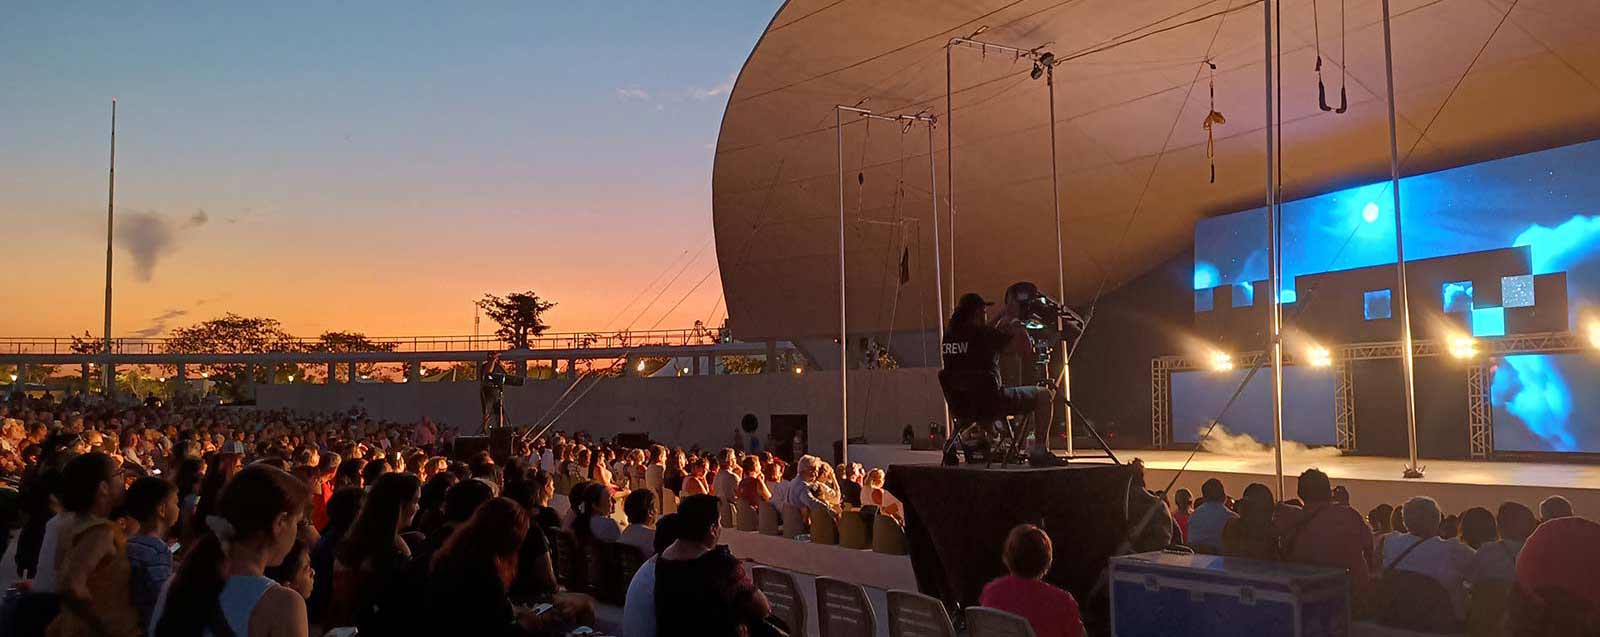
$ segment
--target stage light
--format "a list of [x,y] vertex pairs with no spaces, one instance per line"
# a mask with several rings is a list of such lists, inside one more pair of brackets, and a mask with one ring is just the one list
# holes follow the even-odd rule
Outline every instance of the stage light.
[[1211,355],[1211,366],[1214,371],[1228,371],[1234,368],[1232,357],[1228,354],[1220,352],[1216,352]]
[[[167,378],[163,377],[160,377],[159,380],[160,383],[165,383],[167,382]],[[291,380],[292,382],[292,378],[291,376]]]
[[1374,223],[1378,220],[1380,213],[1380,207],[1374,202],[1368,202],[1362,210],[1361,215],[1363,219],[1366,223]]
[[1458,335],[1448,338],[1448,351],[1452,357],[1459,359],[1469,359],[1475,357],[1478,353],[1477,344],[1476,340],[1467,336]]
[[1600,349],[1600,321],[1591,321],[1587,326],[1587,334],[1590,345],[1596,349]]
[[287,378],[287,379],[289,383],[293,383],[295,380],[295,376],[290,374]]
[[636,366],[637,371],[644,372],[646,365],[646,361],[640,360]]
[[1318,345],[1313,345],[1308,352],[1308,361],[1310,366],[1320,368],[1332,367],[1332,359],[1331,352],[1325,347]]
[[10,379],[12,382],[16,382],[18,378],[18,374],[10,374]]
[[794,367],[794,373],[798,375],[803,373],[803,367],[798,365]]

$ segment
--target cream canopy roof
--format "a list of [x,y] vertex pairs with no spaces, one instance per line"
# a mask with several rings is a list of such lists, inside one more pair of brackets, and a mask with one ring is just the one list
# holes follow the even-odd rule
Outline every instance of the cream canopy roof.
[[[833,106],[857,104],[885,115],[928,113],[939,119],[933,142],[937,171],[944,276],[951,277],[946,128],[954,125],[955,287],[992,296],[1016,280],[1033,280],[1054,296],[1057,283],[1046,86],[1029,78],[1030,64],[1003,52],[953,51],[954,120],[946,105],[945,43],[985,27],[978,40],[1055,52],[1058,137],[1067,299],[1080,303],[1125,283],[1187,249],[1197,219],[1263,205],[1265,192],[1263,5],[1253,0],[793,0],[780,9],[745,64],[731,93],[717,145],[713,179],[713,211],[718,255],[732,327],[744,339],[830,336],[838,332],[838,201]],[[1594,138],[1600,130],[1600,4],[1589,0],[1518,0],[1478,0],[1392,0],[1394,63],[1402,173],[1410,174]],[[1283,181],[1288,199],[1388,178],[1389,158],[1380,0],[1346,0],[1327,0],[1282,2]],[[851,332],[927,329],[936,318],[926,130],[846,116],[844,134],[849,323]],[[1203,121],[1210,111],[1208,58],[1215,63],[1215,107],[1228,121],[1215,129],[1216,183],[1210,183]],[[1314,41],[1319,33],[1328,98],[1337,105],[1341,81],[1347,88],[1349,111],[1339,115],[1318,109]],[[909,251],[911,283],[898,288],[901,252]]]

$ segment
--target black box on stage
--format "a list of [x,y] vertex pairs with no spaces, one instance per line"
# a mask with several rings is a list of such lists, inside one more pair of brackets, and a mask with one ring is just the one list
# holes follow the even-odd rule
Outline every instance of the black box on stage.
[[634,449],[645,449],[649,447],[651,443],[651,439],[647,433],[618,433],[612,440],[613,443],[622,447]]
[[454,460],[465,461],[480,451],[487,451],[490,447],[490,436],[461,436],[455,439],[453,454]]

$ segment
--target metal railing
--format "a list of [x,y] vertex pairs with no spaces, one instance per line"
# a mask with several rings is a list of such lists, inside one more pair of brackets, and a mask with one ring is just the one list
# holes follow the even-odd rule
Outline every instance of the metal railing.
[[[671,347],[715,344],[732,340],[725,330],[709,328],[683,328],[675,329],[602,332],[580,332],[548,333],[529,338],[528,349],[536,350],[623,348],[647,346]],[[442,352],[501,351],[511,349],[510,342],[493,335],[436,336],[375,336],[366,338],[383,351],[404,352]],[[0,337],[0,354],[66,354],[83,353],[74,349],[74,342],[85,342],[84,338],[62,337]],[[112,339],[112,354],[159,354],[175,352],[167,338],[122,337]],[[293,338],[264,353],[329,352],[320,338]]]

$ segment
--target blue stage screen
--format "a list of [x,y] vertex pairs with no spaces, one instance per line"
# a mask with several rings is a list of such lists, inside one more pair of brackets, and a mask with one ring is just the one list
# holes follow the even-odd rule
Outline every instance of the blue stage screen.
[[1506,356],[1496,362],[1492,372],[1491,397],[1495,449],[1499,451],[1530,452],[1600,452],[1600,426],[1593,417],[1600,412],[1600,393],[1592,390],[1600,384],[1600,363],[1589,353],[1565,354],[1535,354]]
[[[1311,445],[1329,445],[1335,443],[1334,408],[1335,376],[1330,368],[1284,367],[1284,439]],[[1177,372],[1171,376],[1172,406],[1172,434],[1174,442],[1197,443],[1199,433],[1217,417],[1248,371],[1242,367],[1228,372],[1202,371]],[[1269,446],[1273,440],[1270,370],[1259,370],[1235,403],[1220,420],[1229,432],[1246,434]]]

